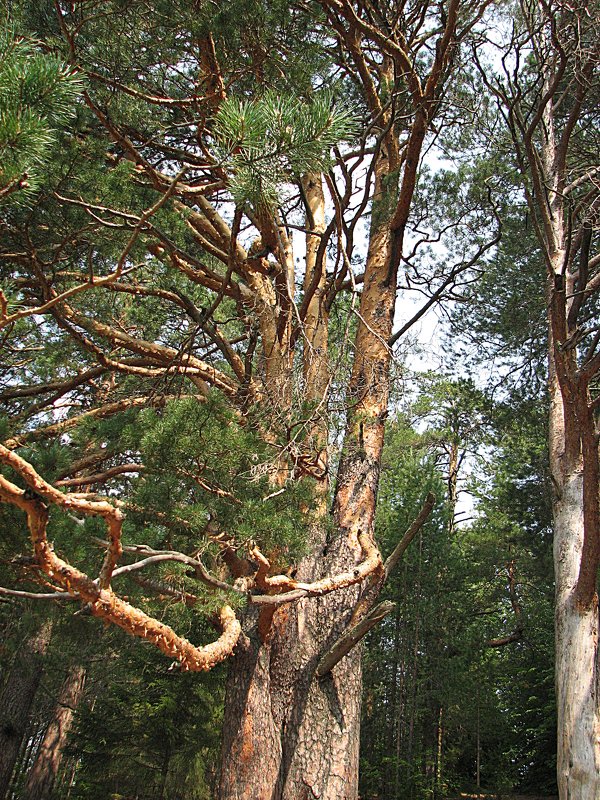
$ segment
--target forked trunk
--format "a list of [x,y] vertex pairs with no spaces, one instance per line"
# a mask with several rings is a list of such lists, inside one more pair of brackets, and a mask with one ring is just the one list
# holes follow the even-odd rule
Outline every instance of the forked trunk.
[[[306,599],[280,607],[272,618],[268,611],[246,614],[246,646],[240,645],[232,663],[226,701],[220,800],[355,800],[358,796],[358,767],[362,673],[359,647],[355,647],[321,678],[315,674],[320,661],[353,619],[360,589],[354,587],[317,598]],[[361,533],[372,537],[385,414],[389,388],[389,349],[385,344],[391,334],[395,291],[395,275],[389,276],[390,240],[388,225],[379,223],[372,228],[360,312],[361,319],[356,340],[356,353],[349,390],[350,410],[333,511],[333,528],[328,535],[326,522],[328,499],[326,479],[317,484],[320,524],[313,527],[308,554],[299,565],[296,577],[303,582],[351,569],[362,560]],[[311,348],[306,350],[305,374],[311,373],[311,387],[322,387],[314,396],[327,389],[327,362],[321,351],[326,341],[326,316],[315,292],[314,317],[309,326]],[[389,165],[387,158],[378,161],[376,190],[380,190]],[[323,201],[314,182],[309,195],[309,200],[322,208]],[[307,268],[321,270],[323,265],[313,264],[309,240]],[[325,442],[326,427],[316,435]]]

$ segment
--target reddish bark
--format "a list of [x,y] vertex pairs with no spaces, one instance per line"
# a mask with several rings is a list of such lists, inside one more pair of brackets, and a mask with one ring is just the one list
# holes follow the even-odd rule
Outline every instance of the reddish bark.
[[57,699],[57,704],[47,728],[26,781],[21,800],[50,800],[62,760],[66,743],[74,720],[74,716],[83,694],[85,679],[85,669],[80,666],[72,666],[66,676]]

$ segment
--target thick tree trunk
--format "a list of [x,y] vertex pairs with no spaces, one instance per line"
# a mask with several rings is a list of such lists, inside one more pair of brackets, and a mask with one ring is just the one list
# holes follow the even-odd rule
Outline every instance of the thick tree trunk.
[[51,638],[52,622],[47,619],[37,631],[26,639],[16,657],[0,698],[0,798],[7,798],[12,775],[26,729],[32,705],[38,689],[42,674],[41,659],[46,652]]
[[56,707],[45,733],[28,776],[23,794],[22,800],[50,800],[63,755],[69,732],[72,726],[74,715],[83,693],[85,677],[85,669],[80,666],[74,666],[69,669],[59,694]]
[[[220,800],[355,800],[358,796],[358,763],[362,677],[359,645],[323,677],[315,676],[321,658],[353,620],[360,589],[354,587],[315,599],[305,599],[278,609],[272,618],[267,612],[246,615],[246,646],[240,645],[231,666],[226,702]],[[363,556],[359,538],[362,533],[372,537],[385,415],[388,400],[390,353],[386,343],[391,334],[396,282],[395,273],[390,275],[390,231],[384,219],[372,226],[352,374],[348,392],[350,409],[333,510],[333,531],[326,522],[313,528],[308,554],[299,565],[297,579],[306,581],[347,570],[360,562]],[[327,362],[321,350],[326,344],[326,316],[318,301],[313,304],[305,373],[311,372],[311,387],[320,386],[314,400],[327,383]],[[380,196],[390,167],[387,154],[377,162],[375,195]],[[314,223],[323,199],[314,183],[306,186]],[[327,514],[327,481],[317,484],[319,512],[323,519]],[[314,247],[307,241],[307,269],[323,269],[313,261]]]
[[[383,569],[367,578],[366,584],[280,608],[272,618],[266,613],[247,615],[245,647],[241,643],[232,666],[226,701],[220,800],[355,800],[358,796],[358,762],[361,686],[360,645],[353,649],[322,677],[315,676],[318,663],[349,625],[358,623],[373,606],[385,577]],[[343,450],[338,469],[331,523],[315,527],[307,556],[298,569],[299,580],[308,581],[350,569],[362,561],[364,540],[374,544],[374,521],[390,386],[391,340],[403,241],[416,183],[421,150],[430,118],[436,108],[436,92],[451,53],[458,3],[451,2],[436,49],[436,55],[424,88],[415,72],[408,79],[414,104],[414,115],[402,160],[390,110],[380,102],[374,78],[362,53],[352,10],[344,4],[340,13],[350,15],[349,29],[326,3],[329,19],[353,58],[372,112],[382,132],[374,160],[374,187],[368,250],[363,278],[351,376],[347,389],[347,415]],[[317,236],[309,234],[307,244],[307,278],[304,288],[311,300],[307,315],[304,378],[317,390],[306,399],[324,401],[329,384],[327,348],[327,311],[322,292],[325,288],[323,263],[318,263]],[[304,184],[310,219],[307,228],[318,231],[324,228],[324,203],[319,183],[310,178]],[[380,85],[391,86],[407,63],[397,63],[386,53],[376,71]],[[326,419],[324,415],[317,437],[321,463],[326,453]],[[321,514],[325,517],[327,500],[326,469],[319,484]]]
[[324,649],[341,633],[353,604],[348,602],[347,590],[318,599],[303,600],[298,605],[277,610],[273,623],[271,641],[263,643],[252,637],[244,651],[237,654],[231,666],[224,734],[224,760],[220,793],[220,800],[357,800],[361,673],[359,652],[357,647],[323,678],[316,678],[315,671]]
[[[554,491],[554,557],[556,592],[555,623],[557,717],[558,721],[557,774],[560,800],[597,800],[600,796],[600,699],[598,695],[598,606],[597,583],[600,560],[600,527],[598,437],[589,382],[598,370],[576,347],[567,345],[585,323],[579,318],[585,286],[593,294],[587,275],[589,255],[582,249],[579,269],[569,258],[574,238],[572,210],[563,190],[567,182],[567,161],[568,135],[577,121],[576,115],[559,137],[555,129],[554,103],[555,77],[549,67],[544,88],[548,93],[541,117],[544,131],[540,165],[535,165],[532,143],[528,142],[535,193],[544,233],[539,239],[545,250],[548,269],[549,361],[550,412],[549,427],[549,454]],[[542,35],[550,38],[548,23]],[[580,76],[577,84],[585,86]],[[574,107],[579,115],[580,104]]]

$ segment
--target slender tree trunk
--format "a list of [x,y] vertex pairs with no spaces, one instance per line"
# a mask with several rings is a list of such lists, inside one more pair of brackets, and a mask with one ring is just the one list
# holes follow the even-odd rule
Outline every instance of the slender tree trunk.
[[60,691],[55,709],[36,755],[35,760],[27,778],[22,800],[50,800],[61,763],[69,732],[72,726],[75,712],[83,694],[86,670],[80,666],[74,666],[69,669]]
[[600,710],[599,705],[598,598],[595,594],[591,603],[583,605],[577,601],[576,588],[580,572],[584,533],[583,494],[583,471],[580,463],[570,463],[564,448],[565,425],[562,399],[556,380],[551,395],[551,463],[555,485],[554,514],[554,553],[556,592],[555,622],[556,650],[556,685],[558,726],[557,771],[560,800],[597,800],[600,796]]
[[417,572],[415,597],[416,597],[415,620],[410,684],[411,688],[409,725],[408,726],[408,737],[406,753],[406,776],[412,781],[415,771],[413,760],[413,756],[417,711],[419,696],[418,686],[419,670],[420,629],[421,621],[421,585],[422,563],[422,551],[423,537],[420,531],[419,539],[418,568]]
[[165,745],[165,751],[163,757],[163,762],[161,771],[160,786],[158,797],[158,800],[165,800],[168,777],[171,761],[171,755],[172,755],[170,742],[168,739]]
[[434,797],[440,797],[442,793],[443,761],[444,727],[443,706],[440,705],[439,710],[436,734],[437,741],[436,744],[435,771],[435,776]]
[[12,775],[26,729],[32,706],[42,677],[42,666],[41,661],[47,650],[51,638],[52,624],[51,620],[46,620],[37,631],[26,639],[16,657],[0,698],[0,798],[6,799]]
[[[561,800],[597,800],[600,796],[600,721],[597,582],[600,562],[599,441],[589,384],[600,368],[595,344],[589,353],[578,351],[577,336],[587,323],[586,299],[597,299],[597,287],[590,277],[591,211],[597,201],[597,191],[577,211],[566,189],[570,180],[570,139],[579,124],[586,95],[592,84],[588,79],[597,63],[594,59],[581,61],[578,46],[571,50],[557,7],[539,2],[531,34],[537,53],[550,53],[540,67],[544,77],[536,124],[525,131],[523,155],[526,159],[530,179],[527,197],[532,214],[536,215],[538,240],[544,253],[548,275],[547,290],[549,333],[549,458],[554,491],[553,510],[554,528],[556,687],[558,728],[557,755],[557,778]],[[554,113],[566,96],[560,88],[567,75],[574,102],[566,120]],[[586,15],[582,14],[576,25],[585,25]]]
[[[400,615],[400,607],[397,603],[394,615],[394,640],[391,669],[391,683],[389,699],[389,729],[384,734],[383,741],[390,743],[382,748],[386,755],[394,755],[397,750],[400,736],[400,703],[399,692],[400,670],[400,640],[401,636]],[[382,786],[385,796],[392,798],[396,782],[397,765],[393,758],[388,757],[385,762]]]
[[458,496],[459,453],[459,444],[457,440],[454,440],[450,443],[447,488],[447,493],[449,508],[449,535],[453,538],[456,528],[456,512]]
[[476,751],[476,786],[479,791],[481,785],[481,743],[480,720],[480,705],[479,692],[477,695],[477,706]]

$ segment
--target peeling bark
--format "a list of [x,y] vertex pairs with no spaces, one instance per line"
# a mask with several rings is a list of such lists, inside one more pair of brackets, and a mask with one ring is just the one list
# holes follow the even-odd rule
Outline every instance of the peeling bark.
[[600,795],[600,714],[598,706],[599,689],[598,606],[597,595],[592,604],[582,608],[576,601],[575,592],[583,543],[582,492],[582,473],[565,476],[561,489],[561,497],[555,502],[554,535],[556,586],[555,631],[556,635],[556,684],[558,719],[558,783],[561,800],[596,800]]

